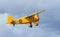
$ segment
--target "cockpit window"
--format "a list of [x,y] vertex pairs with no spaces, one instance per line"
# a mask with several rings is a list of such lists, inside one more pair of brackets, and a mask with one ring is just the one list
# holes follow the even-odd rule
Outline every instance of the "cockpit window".
[[25,19],[28,19],[35,18],[33,17],[35,16],[30,16]]
[[34,18],[34,16],[30,16],[30,18]]
[[20,18],[19,23],[22,23],[22,20]]

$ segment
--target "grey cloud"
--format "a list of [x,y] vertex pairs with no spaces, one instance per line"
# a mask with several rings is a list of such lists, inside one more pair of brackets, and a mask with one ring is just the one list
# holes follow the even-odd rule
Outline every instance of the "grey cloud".
[[[35,1],[31,0],[29,2],[28,0],[22,1],[22,0],[6,0],[5,2],[2,1],[2,3],[4,3],[4,4],[2,4],[3,7],[2,7],[3,9],[1,9],[0,13],[3,13],[6,12],[12,15],[12,16],[13,14],[17,16],[18,15],[19,16],[19,15],[21,16],[20,14],[24,15],[23,13],[26,13],[29,14],[31,12],[37,11],[38,8],[36,7],[38,3],[38,1],[35,0]],[[26,14],[25,15],[26,15]]]

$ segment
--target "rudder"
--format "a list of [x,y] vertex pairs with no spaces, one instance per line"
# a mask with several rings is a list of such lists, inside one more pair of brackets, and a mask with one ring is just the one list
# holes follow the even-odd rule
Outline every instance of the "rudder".
[[8,24],[12,24],[10,23],[15,20],[14,19],[12,16],[8,16]]

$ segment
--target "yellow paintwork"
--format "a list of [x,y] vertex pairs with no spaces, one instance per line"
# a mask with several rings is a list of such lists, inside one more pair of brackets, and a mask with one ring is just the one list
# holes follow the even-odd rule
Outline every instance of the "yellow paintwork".
[[14,20],[12,16],[8,16],[8,24],[12,24],[10,23]]
[[[39,20],[38,16],[36,15],[35,14],[34,18],[28,19],[30,20],[26,19],[26,17],[19,18],[14,20],[12,16],[8,16],[8,24],[14,24],[10,22],[15,21],[15,24],[26,24],[31,22],[35,22]],[[22,21],[22,23],[19,23],[20,18]]]
[[[8,16],[8,24],[25,24],[29,23],[33,23],[37,24],[39,20],[39,17],[37,15],[42,12],[46,10],[40,10],[42,11],[36,12],[27,16],[26,16],[19,18],[15,19],[11,16]],[[30,16],[35,17],[33,18],[29,18]],[[22,20],[22,22],[20,23],[19,20]],[[25,19],[28,18],[30,19]]]

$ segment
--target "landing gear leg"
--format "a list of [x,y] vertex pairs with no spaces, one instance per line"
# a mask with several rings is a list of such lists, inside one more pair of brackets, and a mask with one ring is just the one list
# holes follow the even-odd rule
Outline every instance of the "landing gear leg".
[[29,27],[33,28],[32,27],[32,24],[31,22]]

